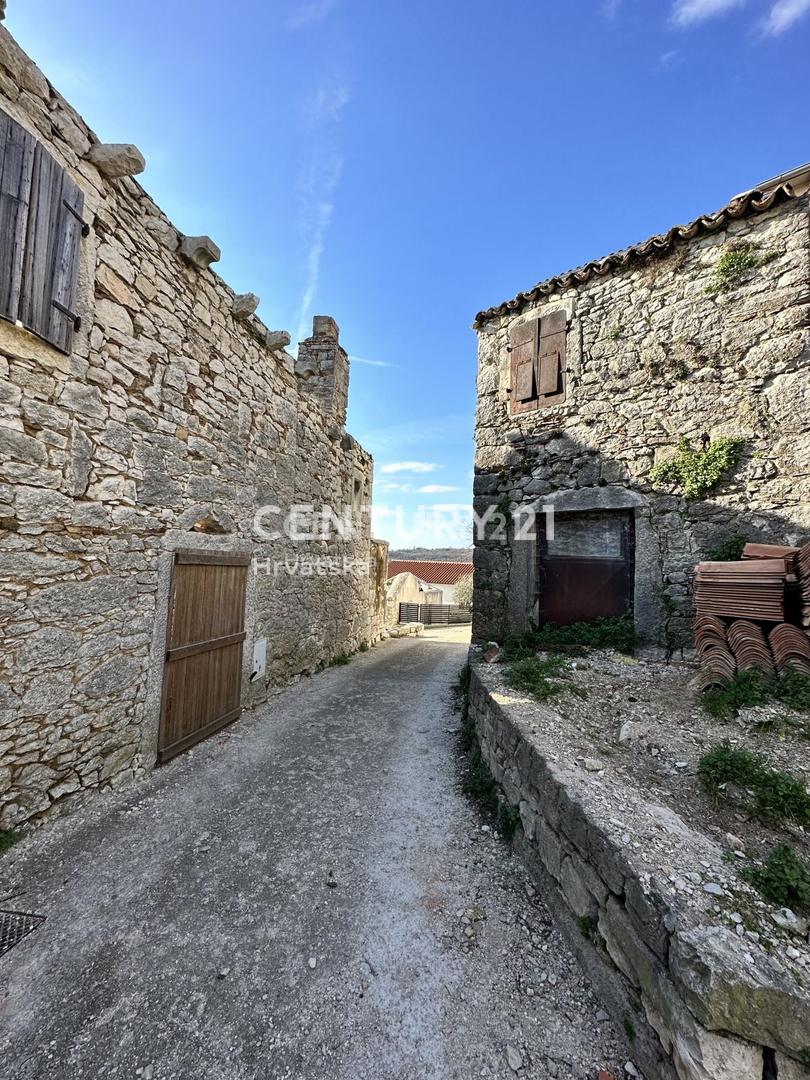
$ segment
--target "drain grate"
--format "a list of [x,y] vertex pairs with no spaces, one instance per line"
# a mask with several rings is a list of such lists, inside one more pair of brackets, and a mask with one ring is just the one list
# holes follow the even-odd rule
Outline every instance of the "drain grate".
[[38,927],[40,923],[44,921],[45,916],[35,915],[12,911],[0,910],[0,955],[2,955],[18,944],[21,940]]

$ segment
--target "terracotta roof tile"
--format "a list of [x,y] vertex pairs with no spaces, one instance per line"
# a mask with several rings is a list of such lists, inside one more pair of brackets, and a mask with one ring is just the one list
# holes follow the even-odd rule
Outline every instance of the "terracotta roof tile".
[[462,578],[472,574],[474,568],[471,562],[431,561],[389,560],[388,567],[388,580],[400,573],[409,572],[428,583],[448,586],[457,584]]
[[716,213],[699,217],[687,225],[676,225],[664,234],[655,235],[644,242],[624,249],[599,260],[592,261],[576,269],[541,282],[532,289],[518,294],[514,299],[478,313],[472,328],[479,329],[490,319],[497,316],[520,312],[526,305],[555,292],[586,283],[593,277],[604,276],[616,269],[621,269],[632,259],[643,259],[668,252],[678,241],[686,241],[723,229],[729,222],[754,214],[762,213],[795,197],[794,191],[790,184],[784,183],[767,191],[756,189],[738,196]]

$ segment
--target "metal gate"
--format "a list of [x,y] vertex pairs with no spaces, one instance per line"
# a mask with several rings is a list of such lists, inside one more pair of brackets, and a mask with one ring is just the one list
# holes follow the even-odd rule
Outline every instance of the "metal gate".
[[634,567],[634,518],[631,511],[595,511],[584,513],[561,513],[554,516],[552,533],[541,516],[538,540],[538,583],[539,621],[567,625],[577,622],[593,622],[599,617],[611,617],[624,614],[632,604]]
[[162,763],[237,719],[241,712],[240,704],[246,584],[251,555],[186,551],[175,553],[170,593],[162,705],[157,762]]

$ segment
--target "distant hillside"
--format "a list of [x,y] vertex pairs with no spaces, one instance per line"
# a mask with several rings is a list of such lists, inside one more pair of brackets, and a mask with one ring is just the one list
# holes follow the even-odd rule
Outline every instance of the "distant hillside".
[[389,558],[393,560],[440,561],[467,562],[472,561],[473,548],[430,548],[418,547],[410,549],[392,549],[389,553]]

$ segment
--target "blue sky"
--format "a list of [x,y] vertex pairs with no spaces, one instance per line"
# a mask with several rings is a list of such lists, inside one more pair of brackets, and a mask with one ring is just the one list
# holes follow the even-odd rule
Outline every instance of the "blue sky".
[[105,141],[133,141],[148,158],[142,183],[185,234],[209,233],[224,251],[217,269],[235,289],[261,295],[260,315],[270,327],[306,337],[313,313],[334,315],[353,363],[349,428],[376,457],[376,503],[389,509],[376,519],[376,532],[397,543],[394,507],[402,503],[411,544],[444,545],[451,537],[417,525],[409,516],[416,506],[464,507],[470,502],[476,342],[470,326],[476,312],[548,277],[719,207],[735,194],[810,158],[806,81],[810,34],[810,0],[598,0],[564,4],[527,0],[230,0],[139,0],[138,4],[93,0],[56,0],[9,0],[6,26]]

